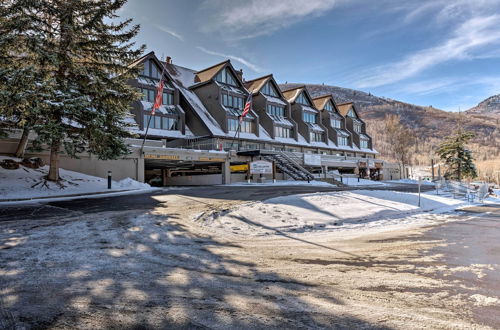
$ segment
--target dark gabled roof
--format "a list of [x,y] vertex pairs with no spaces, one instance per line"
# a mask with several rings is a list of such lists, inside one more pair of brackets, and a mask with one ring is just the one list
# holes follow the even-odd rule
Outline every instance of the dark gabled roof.
[[248,81],[245,82],[245,86],[247,90],[253,94],[257,94],[264,87],[266,83],[271,82],[272,82],[276,91],[279,95],[281,98],[286,99],[279,86],[276,82],[274,78],[273,74],[271,74],[261,77]]
[[305,85],[300,86],[296,87],[286,90],[282,90],[282,93],[287,100],[290,104],[295,102],[296,98],[303,92],[304,92],[311,103],[311,107],[315,107],[313,100],[307,89]]
[[268,81],[272,78],[272,74],[271,74],[251,80],[245,82],[245,86],[250,92],[254,94],[259,92]]
[[230,60],[226,60],[224,61],[207,68],[200,71],[196,72],[196,76],[195,81],[198,83],[202,83],[211,80],[226,64],[230,63]]
[[151,55],[156,57],[154,51],[152,51],[144,55],[127,66],[130,68],[134,67],[139,64],[140,64],[147,58],[151,56]]
[[360,118],[359,114],[353,102],[344,102],[346,103],[337,104],[337,108],[338,108],[341,115],[345,117],[347,116],[347,114],[352,107],[353,110],[359,119]]
[[334,102],[331,94],[327,94],[327,95],[320,96],[312,99],[313,103],[317,109],[322,110],[323,110],[329,100],[333,101],[332,102],[332,104],[336,104]]
[[[130,68],[134,67],[143,63],[147,60],[153,60],[157,65],[160,72],[163,71],[164,75],[166,75],[169,80],[172,80],[172,77],[167,67],[165,62],[160,61],[156,56],[154,52],[155,51],[152,51],[133,62],[128,66]],[[163,68],[164,66],[166,70],[162,70]]]

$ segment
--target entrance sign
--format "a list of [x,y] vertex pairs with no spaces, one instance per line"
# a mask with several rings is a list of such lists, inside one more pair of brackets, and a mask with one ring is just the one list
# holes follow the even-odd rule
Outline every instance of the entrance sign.
[[270,162],[261,160],[257,160],[257,161],[250,162],[250,174],[273,174],[273,164]]
[[317,154],[306,154],[308,153],[304,154],[304,164],[307,165],[317,166],[321,166],[321,155]]

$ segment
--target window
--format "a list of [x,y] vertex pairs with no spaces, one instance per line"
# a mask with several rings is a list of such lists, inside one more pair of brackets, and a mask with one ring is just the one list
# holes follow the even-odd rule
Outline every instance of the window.
[[264,86],[262,90],[262,92],[263,94],[275,97],[278,97],[278,93],[275,88],[271,82],[267,82]]
[[140,91],[142,95],[141,96],[141,100],[144,101],[148,101],[148,90],[143,88],[140,88]]
[[368,149],[368,140],[366,140],[362,139],[361,141],[360,139],[360,147],[363,149]]
[[332,118],[331,121],[331,126],[334,128],[339,128],[340,130],[341,126],[341,120],[338,118]]
[[141,100],[149,102],[154,102],[155,100],[155,94],[156,94],[155,90],[149,89],[141,88],[141,91],[142,95]]
[[334,109],[332,104],[329,100],[325,106],[324,109],[330,112],[332,112]]
[[354,118],[355,118],[357,117],[352,108],[348,111],[347,116]]
[[324,142],[323,135],[323,133],[317,132],[311,132],[310,135],[311,142]]
[[[157,115],[152,117],[149,126],[151,128],[167,130],[178,130],[178,120],[177,118],[165,117],[159,116]],[[144,117],[144,128],[146,129],[147,126],[151,116],[145,114]]]
[[361,133],[361,124],[357,123],[354,123],[353,128],[356,133]]
[[231,72],[226,66],[224,69],[223,69],[216,75],[215,80],[219,82],[223,83],[237,87],[237,80]]
[[241,132],[253,133],[253,122],[251,121],[247,121],[243,120],[241,123],[241,129],[240,127]]
[[311,123],[317,123],[317,114],[309,112],[303,112],[303,118],[304,122]]
[[284,107],[270,104],[268,104],[267,107],[267,113],[271,116],[277,117],[279,118],[283,118],[285,117],[284,112]]
[[163,92],[162,103],[164,105],[173,105],[173,93]]
[[[240,128],[240,132],[254,133],[253,132],[253,121],[242,120]],[[238,119],[230,119],[232,118],[228,119],[228,130],[231,131],[238,131],[239,121]]]
[[152,60],[148,60],[150,61],[145,62],[143,66],[142,74],[145,76],[154,78],[159,79],[161,75],[161,71]]
[[290,138],[292,137],[292,130],[291,128],[278,126],[276,127],[275,128],[275,137]]
[[310,102],[309,101],[307,98],[306,96],[305,98],[303,91],[296,100],[296,103],[303,104],[301,105],[311,106]]
[[243,103],[244,101],[242,97],[235,96],[227,94],[222,94],[223,104],[224,106],[241,110],[243,109]]
[[339,146],[347,146],[348,144],[348,137],[344,136],[338,136],[337,141]]

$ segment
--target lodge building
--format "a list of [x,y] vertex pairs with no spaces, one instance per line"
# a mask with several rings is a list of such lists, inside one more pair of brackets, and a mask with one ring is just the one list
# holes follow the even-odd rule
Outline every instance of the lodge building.
[[[279,162],[277,154],[296,163],[313,175],[333,170],[345,173],[361,173],[366,176],[370,167],[381,169],[381,160],[375,165],[377,151],[373,148],[372,141],[366,132],[366,125],[360,117],[353,102],[337,105],[331,94],[313,98],[305,86],[282,90],[272,74],[248,80],[244,79],[242,71],[234,68],[229,59],[202,70],[197,71],[173,64],[170,58],[162,63],[152,51],[131,65],[140,68],[140,74],[131,84],[141,90],[142,99],[134,103],[132,113],[137,126],[132,130],[142,138],[145,133],[160,76],[164,67],[164,79],[163,104],[151,122],[147,137],[148,141],[162,141],[162,146],[168,149],[207,151],[228,153],[229,166],[241,164],[256,158]],[[163,165],[156,158],[151,166],[146,153],[146,165],[146,180],[155,172],[157,176],[163,169],[169,169],[167,177],[222,174],[223,170],[218,164],[194,163],[189,166],[182,162],[165,161]],[[252,94],[252,110],[239,122],[248,94]],[[283,178],[294,177],[285,168],[281,172],[278,165],[278,171]],[[315,155],[316,162],[310,163],[306,160],[308,155]],[[367,165],[360,170],[360,162]],[[165,177],[165,185],[170,180]],[[171,180],[177,182],[178,178]]]
[[[168,56],[164,63],[151,52],[130,64],[139,72],[136,78],[128,82],[140,92],[141,98],[133,103],[128,121],[136,138],[128,140],[132,153],[120,160],[102,161],[82,154],[77,162],[61,155],[61,167],[103,177],[110,166],[114,169],[116,179],[131,177],[139,181],[152,182],[161,185],[186,185],[223,184],[248,180],[270,179],[270,175],[255,175],[250,173],[248,164],[255,160],[264,160],[273,164],[273,177],[278,180],[286,179],[309,180],[328,177],[329,173],[359,175],[376,179],[383,179],[383,161],[376,158],[377,154],[371,138],[366,131],[366,126],[353,103],[336,104],[331,94],[313,97],[305,86],[282,90],[272,74],[248,80],[227,60],[202,70],[197,71],[174,64]],[[151,118],[151,113],[161,75],[165,83],[162,93],[162,104]],[[240,122],[239,118],[250,93],[253,99],[251,111]],[[13,138],[10,146],[8,141],[0,141],[7,148],[13,149],[16,142]],[[148,137],[143,141],[149,121]]]

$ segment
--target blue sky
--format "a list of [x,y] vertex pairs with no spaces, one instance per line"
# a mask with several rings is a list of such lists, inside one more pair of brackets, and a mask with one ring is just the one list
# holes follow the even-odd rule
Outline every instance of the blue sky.
[[148,51],[154,50],[158,57],[171,56],[176,64],[200,70],[230,57],[236,69],[243,68],[246,80],[272,73],[279,82],[323,83],[362,90],[377,95],[421,105],[429,105],[449,111],[466,110],[491,95],[500,93],[500,0],[375,0],[147,0],[130,0],[119,13],[123,18],[133,18],[142,28],[137,41],[146,44]]

